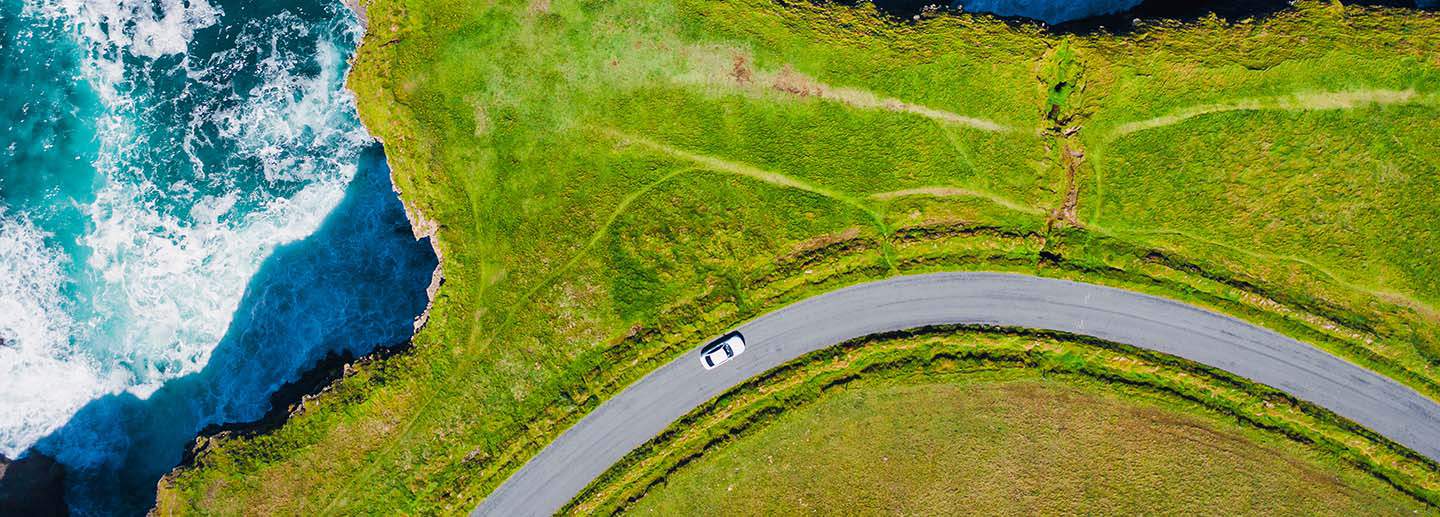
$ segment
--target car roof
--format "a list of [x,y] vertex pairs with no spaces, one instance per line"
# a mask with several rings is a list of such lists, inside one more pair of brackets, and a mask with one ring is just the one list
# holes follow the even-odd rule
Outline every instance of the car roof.
[[709,343],[702,348],[702,352],[707,354],[716,348],[724,346],[726,344],[738,339],[743,343],[743,336],[737,331],[726,334]]

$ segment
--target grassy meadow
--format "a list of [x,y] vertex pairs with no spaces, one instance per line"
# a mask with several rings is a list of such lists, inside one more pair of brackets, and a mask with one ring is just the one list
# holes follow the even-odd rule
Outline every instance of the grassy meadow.
[[1397,10],[1362,9],[1307,2],[1268,20],[1151,26],[1132,35],[1062,36],[981,16],[945,16],[903,23],[864,7],[767,0],[375,0],[365,2],[370,25],[350,78],[365,123],[385,143],[397,188],[422,230],[436,234],[445,280],[411,352],[360,367],[282,428],[265,436],[209,438],[195,464],[162,482],[158,514],[451,514],[468,510],[545,444],[603,399],[689,347],[771,309],[837,287],[891,275],[938,270],[1002,270],[1104,283],[1201,304],[1304,339],[1436,396],[1440,385],[1440,261],[1428,260],[1439,222],[1440,148],[1427,141],[1440,119],[1440,16]]
[[1260,443],[1230,425],[1118,397],[1106,389],[1037,379],[1009,379],[1001,381],[895,385],[847,390],[785,414],[763,429],[720,447],[679,471],[629,507],[626,513],[636,515],[773,515],[778,513],[947,515],[1188,513],[1202,508],[1210,514],[1406,514],[1424,507],[1355,472],[1318,463],[1275,444]]

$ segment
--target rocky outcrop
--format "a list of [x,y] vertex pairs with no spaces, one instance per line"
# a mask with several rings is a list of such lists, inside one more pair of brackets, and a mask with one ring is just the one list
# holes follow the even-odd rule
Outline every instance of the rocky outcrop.
[[331,353],[297,379],[282,386],[270,396],[271,408],[258,420],[248,422],[210,425],[200,431],[195,439],[183,453],[181,462],[158,482],[162,487],[172,483],[174,478],[182,472],[194,467],[197,458],[222,441],[238,436],[244,437],[261,435],[276,430],[292,418],[305,412],[314,400],[335,388],[339,382],[369,364],[410,350],[413,344],[407,341],[391,346],[379,348],[358,358],[347,353]]
[[63,482],[65,474],[64,467],[49,457],[42,454],[33,453],[21,459],[12,460],[0,455],[0,516],[27,516],[40,517],[69,515],[64,500]]

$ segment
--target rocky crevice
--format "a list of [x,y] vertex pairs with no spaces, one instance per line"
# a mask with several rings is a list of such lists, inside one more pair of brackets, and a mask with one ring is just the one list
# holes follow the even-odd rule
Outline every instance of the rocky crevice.
[[1083,62],[1068,41],[1062,41],[1042,58],[1036,79],[1044,90],[1045,99],[1039,136],[1048,140],[1045,147],[1049,153],[1059,153],[1056,161],[1065,178],[1065,193],[1058,207],[1051,210],[1047,226],[1054,228],[1057,224],[1083,228],[1077,214],[1079,199],[1079,173],[1086,156],[1084,147],[1079,135],[1094,108],[1087,93]]

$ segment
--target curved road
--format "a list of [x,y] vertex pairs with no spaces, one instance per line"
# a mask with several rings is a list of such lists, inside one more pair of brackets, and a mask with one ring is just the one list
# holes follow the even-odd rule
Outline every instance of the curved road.
[[747,351],[722,367],[707,372],[701,366],[697,352],[684,354],[607,400],[516,472],[471,513],[480,516],[551,515],[619,459],[696,407],[749,378],[812,351],[870,334],[944,324],[979,324],[1064,331],[1163,352],[1215,367],[1281,390],[1350,419],[1432,459],[1440,459],[1440,404],[1394,381],[1283,335],[1187,304],[1128,291],[1075,282],[1020,275],[989,273],[941,273],[889,278],[812,297],[739,326],[747,341]]

